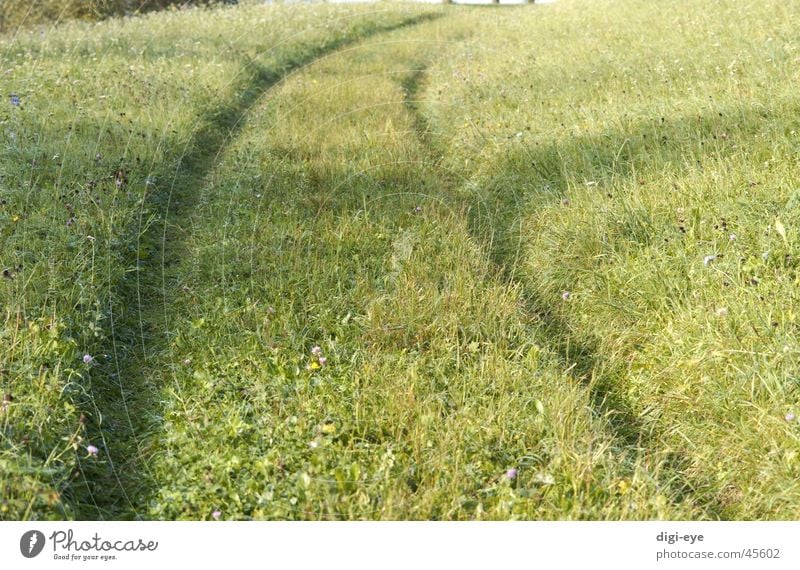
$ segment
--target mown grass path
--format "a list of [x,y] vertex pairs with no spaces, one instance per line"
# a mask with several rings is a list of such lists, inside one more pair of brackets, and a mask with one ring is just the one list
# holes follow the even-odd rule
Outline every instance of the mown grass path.
[[798,501],[796,178],[796,9],[775,0],[744,6],[732,0],[689,1],[656,8],[634,0],[574,0],[549,7],[424,7],[244,6],[156,15],[0,41],[6,67],[0,87],[13,95],[0,110],[0,304],[3,308],[0,427],[0,517],[137,519],[702,519],[790,517]]
[[697,511],[690,498],[677,496],[660,474],[661,465],[619,441],[603,416],[593,412],[588,394],[553,357],[525,309],[516,285],[500,279],[481,242],[469,233],[468,213],[475,197],[461,191],[462,171],[444,168],[429,139],[418,96],[426,67],[447,48],[463,49],[473,20],[453,16],[363,42],[312,63],[258,102],[239,138],[224,149],[193,211],[181,273],[187,292],[172,299],[176,319],[169,344],[153,369],[173,371],[172,384],[163,382],[164,430],[147,438],[155,484],[146,504],[153,518],[315,519],[624,518],[685,517]]
[[[158,435],[161,425],[161,402],[157,396],[162,388],[156,381],[166,377],[156,367],[175,367],[178,362],[165,362],[164,355],[177,323],[185,317],[174,310],[175,299],[184,285],[176,268],[187,255],[185,239],[191,232],[191,217],[208,176],[227,146],[233,142],[247,123],[247,114],[277,84],[303,67],[367,37],[414,25],[438,16],[434,14],[422,14],[394,23],[376,23],[303,52],[301,57],[280,62],[280,67],[268,67],[253,61],[240,70],[234,99],[198,118],[199,128],[188,142],[176,170],[163,176],[162,181],[143,202],[136,229],[137,243],[130,264],[136,268],[136,278],[114,284],[120,297],[117,316],[111,309],[112,343],[108,350],[114,357],[117,378],[123,378],[125,387],[95,383],[92,392],[95,409],[103,424],[96,432],[110,455],[107,469],[83,468],[83,475],[65,495],[78,497],[86,506],[81,518],[141,518],[143,506],[139,501],[153,492],[148,450],[141,443]],[[142,258],[143,251],[152,253]]]

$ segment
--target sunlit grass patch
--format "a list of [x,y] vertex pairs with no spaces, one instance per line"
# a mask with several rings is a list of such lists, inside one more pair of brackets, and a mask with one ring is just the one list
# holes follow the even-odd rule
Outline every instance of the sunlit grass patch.
[[143,508],[137,502],[149,482],[142,445],[159,423],[158,399],[149,358],[170,322],[164,316],[165,289],[176,237],[163,230],[179,204],[189,202],[219,146],[259,94],[293,68],[360,37],[412,21],[431,8],[374,6],[325,7],[252,6],[233,9],[193,10],[91,24],[73,23],[40,32],[34,30],[0,38],[0,93],[0,225],[2,278],[0,288],[3,345],[0,380],[5,401],[0,422],[3,500],[0,506],[3,518],[136,517]]
[[[167,390],[166,435],[152,441],[152,466],[162,483],[149,504],[156,518],[223,518],[377,519],[629,518],[688,517],[699,511],[660,470],[665,459],[647,455],[613,435],[608,420],[593,410],[587,388],[568,374],[546,347],[517,289],[499,278],[484,246],[470,234],[467,213],[470,206],[426,143],[409,98],[410,80],[429,64],[428,37],[463,39],[462,27],[442,20],[368,41],[316,63],[275,90],[251,115],[241,137],[222,155],[193,214],[191,256],[181,270],[188,290],[178,298],[176,312],[183,315],[168,359],[174,363],[174,386]],[[200,451],[197,442],[226,442]]]
[[475,233],[493,239],[495,257],[523,287],[533,309],[542,313],[555,347],[591,380],[599,393],[627,418],[620,429],[635,420],[650,449],[681,454],[679,470],[696,499],[724,518],[791,518],[797,509],[797,432],[792,413],[798,407],[795,243],[796,129],[796,10],[784,3],[674,3],[667,6],[635,2],[566,2],[539,13],[494,21],[507,32],[487,49],[449,59],[436,68],[431,88],[444,94],[442,104],[427,109],[452,162],[477,161],[471,186],[488,205],[473,224]]

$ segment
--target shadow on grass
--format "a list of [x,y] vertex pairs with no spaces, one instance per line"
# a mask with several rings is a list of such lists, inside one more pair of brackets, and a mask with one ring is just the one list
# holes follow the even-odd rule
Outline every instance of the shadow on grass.
[[[771,115],[761,108],[749,112],[715,113],[669,121],[660,118],[643,122],[628,130],[608,132],[597,136],[576,137],[567,142],[519,146],[496,165],[478,189],[478,196],[471,202],[469,222],[472,234],[489,248],[491,258],[504,278],[510,281],[518,281],[516,273],[522,254],[521,216],[536,210],[538,203],[551,204],[566,200],[570,187],[581,186],[588,180],[622,181],[632,178],[648,164],[670,164],[679,173],[711,153],[723,157],[737,147],[727,135],[735,132],[740,140],[752,134],[747,129],[757,130],[770,121]],[[621,443],[641,456],[658,440],[658,434],[640,419],[625,398],[623,380],[627,371],[613,366],[603,355],[596,337],[576,332],[575,327],[555,310],[552,303],[523,286],[522,291],[528,309],[537,320],[544,340],[559,356],[565,368],[589,388],[596,413],[607,418]],[[678,450],[665,456],[659,483],[679,502],[687,501],[699,507],[708,519],[728,519],[726,504],[712,478],[687,475],[691,466],[690,459]],[[612,198],[600,193],[598,200]]]
[[[221,152],[242,130],[249,109],[286,75],[338,50],[376,34],[387,32],[437,18],[441,14],[425,14],[388,25],[374,25],[349,37],[342,37],[282,63],[279,69],[270,69],[251,62],[243,68],[236,100],[211,112],[200,120],[202,126],[194,135],[176,171],[154,171],[155,179],[168,181],[148,193],[140,222],[154,217],[154,223],[127,229],[120,255],[131,269],[113,285],[115,301],[110,308],[109,317],[113,324],[112,339],[102,350],[115,357],[116,370],[98,369],[92,376],[90,391],[96,413],[90,415],[86,432],[95,439],[103,441],[107,460],[103,466],[82,465],[82,477],[75,477],[62,493],[63,500],[75,505],[79,519],[146,519],[146,503],[156,482],[149,477],[148,458],[152,453],[141,444],[161,430],[161,403],[157,400],[163,386],[154,385],[150,368],[158,355],[167,352],[172,329],[171,320],[181,320],[181,315],[171,314],[171,305],[179,285],[176,267],[186,252],[186,228],[180,226],[195,208],[200,193]],[[142,260],[141,251],[153,252]]]

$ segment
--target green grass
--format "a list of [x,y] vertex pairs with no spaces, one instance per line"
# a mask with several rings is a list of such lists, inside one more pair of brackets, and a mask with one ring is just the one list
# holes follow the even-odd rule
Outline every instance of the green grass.
[[[156,422],[157,388],[144,372],[149,345],[158,344],[165,330],[152,307],[165,293],[161,270],[170,260],[160,253],[171,199],[192,195],[229,131],[262,91],[292,69],[360,37],[412,21],[431,10],[408,7],[275,7],[191,11],[59,28],[45,36],[20,34],[0,45],[3,68],[0,91],[4,93],[0,155],[3,277],[0,292],[3,327],[2,379],[4,396],[14,400],[3,408],[0,485],[4,490],[0,512],[7,518],[116,516],[106,510],[134,508],[127,484],[141,480],[139,443]],[[104,461],[86,457],[88,442],[102,449]],[[9,94],[17,94],[22,104],[13,106]],[[95,359],[84,366],[84,353]]]
[[[169,304],[182,317],[169,350],[159,358],[167,391],[163,431],[148,449],[157,486],[147,514],[157,518],[207,518],[218,508],[226,518],[638,518],[691,515],[691,500],[676,501],[654,458],[634,453],[610,434],[606,420],[592,412],[587,392],[561,370],[532,327],[517,290],[494,276],[486,251],[470,236],[465,214],[469,204],[456,195],[451,173],[443,170],[423,141],[414,109],[418,77],[443,44],[461,41],[461,29],[439,20],[361,43],[312,65],[273,90],[251,114],[239,139],[227,147],[207,181],[187,227],[189,252],[177,278],[187,289]],[[317,369],[313,346],[319,346],[328,362]],[[510,468],[520,468],[514,482],[505,475]],[[215,442],[198,449],[196,441]]]
[[795,518],[800,504],[798,424],[785,418],[798,410],[797,262],[798,100],[796,90],[799,10],[781,2],[680,2],[656,5],[643,2],[582,2],[575,0],[526,17],[520,14],[483,28],[475,42],[492,46],[465,57],[455,53],[437,68],[432,83],[444,96],[428,111],[452,164],[477,163],[470,184],[480,192],[482,206],[472,220],[477,235],[494,237],[494,256],[523,288],[558,350],[621,417],[617,430],[657,450],[679,456],[682,479],[693,488],[693,497],[725,519]]
[[9,397],[0,414],[0,518],[209,519],[353,519],[793,519],[800,503],[798,479],[798,407],[796,259],[797,216],[797,9],[780,2],[684,1],[663,6],[637,0],[565,0],[555,5],[475,8],[381,4],[369,6],[251,6],[157,14],[90,25],[78,23],[0,41],[0,93],[19,95],[22,104],[0,103],[0,263],[7,272],[0,282],[0,387]]

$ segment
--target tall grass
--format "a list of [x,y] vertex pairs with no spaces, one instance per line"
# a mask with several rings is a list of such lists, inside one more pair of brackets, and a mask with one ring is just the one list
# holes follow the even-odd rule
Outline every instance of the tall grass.
[[674,2],[669,4],[614,0],[587,3],[575,0],[536,11],[501,14],[477,33],[478,42],[492,49],[453,52],[437,66],[429,92],[442,93],[443,103],[426,109],[452,165],[470,159],[475,173],[469,187],[478,189],[486,206],[473,219],[474,232],[494,242],[495,260],[525,289],[531,310],[541,313],[554,345],[620,415],[618,430],[632,432],[652,449],[676,454],[683,478],[696,498],[724,519],[794,518],[800,505],[798,427],[797,242],[797,105],[798,9],[784,2]]
[[115,16],[129,15],[173,7],[185,7],[194,5],[227,4],[236,4],[236,1],[194,0],[4,0],[0,5],[0,33],[11,33],[22,27],[47,26],[68,20],[97,20]]

